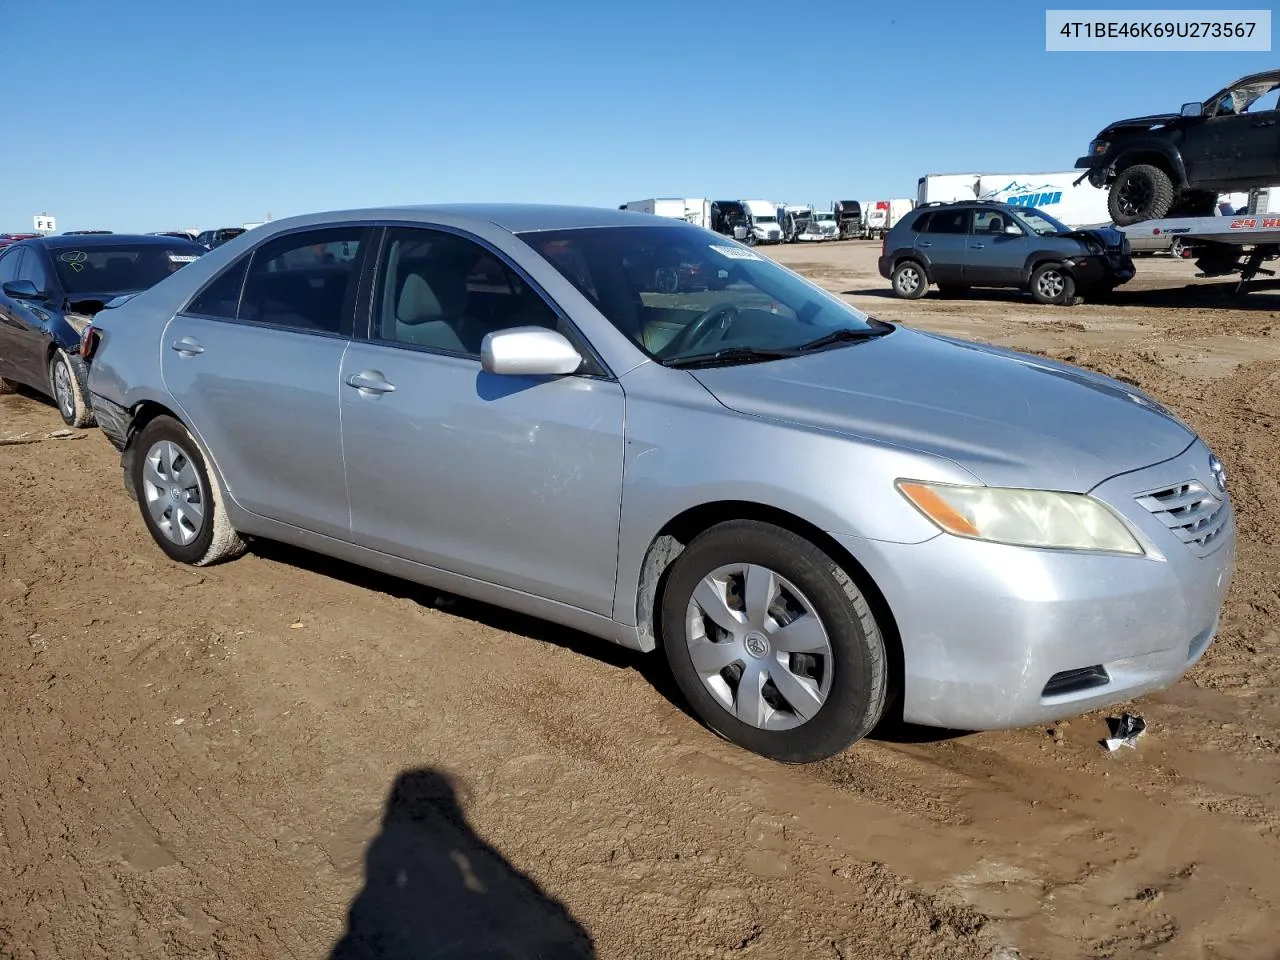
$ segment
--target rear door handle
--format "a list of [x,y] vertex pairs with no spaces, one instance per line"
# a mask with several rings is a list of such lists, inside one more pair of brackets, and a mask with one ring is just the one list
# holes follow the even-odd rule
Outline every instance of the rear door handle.
[[974,243],[972,246],[973,249],[984,249],[986,244],[979,243]]
[[203,352],[204,348],[198,341],[193,338],[188,336],[184,336],[171,344],[171,349],[184,356],[194,356]]
[[367,370],[349,377],[346,382],[348,386],[358,389],[363,395],[394,393],[396,388],[378,371]]
[[917,246],[924,247],[930,247],[932,242],[927,241],[919,241]]
[[1275,125],[1275,120],[1255,120],[1251,126],[1258,127],[1266,127]]

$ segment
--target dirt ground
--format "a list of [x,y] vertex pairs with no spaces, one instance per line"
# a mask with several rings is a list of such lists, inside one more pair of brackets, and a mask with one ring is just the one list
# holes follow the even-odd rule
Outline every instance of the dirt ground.
[[1225,460],[1240,520],[1240,558],[1219,637],[1201,663],[1173,689],[1130,706],[1151,724],[1138,749],[1106,754],[1104,711],[1045,729],[871,740],[813,768],[775,766],[715,739],[681,709],[659,662],[547,625],[266,543],[235,563],[200,571],[172,564],[153,546],[121,485],[117,456],[100,433],[44,440],[62,425],[52,407],[30,396],[0,397],[0,436],[36,442],[0,445],[0,957],[6,958],[557,957],[1069,958],[1157,956],[1174,960],[1272,957],[1280,899],[1280,473],[1280,292],[1259,291],[1235,305],[1182,261],[1142,259],[1138,278],[1109,304],[1044,309],[1012,294],[897,302],[874,270],[878,244],[846,243],[770,251],[877,316],[1046,354],[1132,380],[1181,413]]

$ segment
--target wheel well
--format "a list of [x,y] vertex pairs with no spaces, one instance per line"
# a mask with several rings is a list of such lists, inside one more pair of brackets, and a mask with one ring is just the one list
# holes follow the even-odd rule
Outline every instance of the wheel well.
[[668,572],[673,561],[696,536],[720,523],[732,520],[754,520],[784,528],[818,546],[847,573],[864,595],[880,628],[890,663],[890,689],[885,710],[886,719],[892,711],[900,715],[902,682],[905,670],[902,643],[891,609],[877,585],[862,565],[834,538],[811,523],[783,510],[748,501],[719,501],[691,508],[669,521],[649,545],[642,568],[636,604],[637,628],[643,649],[652,649],[662,643],[659,615]]
[[902,264],[909,262],[916,264],[924,274],[927,280],[931,280],[931,274],[928,266],[920,255],[916,251],[912,250],[897,254],[894,258],[892,268],[890,272],[896,271]]
[[1177,184],[1181,182],[1180,174],[1168,156],[1158,151],[1140,151],[1124,155],[1116,167],[1116,173],[1118,174],[1135,165],[1144,164],[1156,167],[1164,171]]
[[130,422],[129,433],[126,442],[126,448],[131,446],[133,438],[139,433],[152,421],[160,416],[167,416],[180,421],[180,417],[162,404],[154,401],[144,400],[134,406]]

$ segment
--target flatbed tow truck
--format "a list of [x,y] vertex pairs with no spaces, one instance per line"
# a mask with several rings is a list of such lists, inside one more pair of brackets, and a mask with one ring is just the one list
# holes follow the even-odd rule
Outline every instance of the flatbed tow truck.
[[1247,284],[1259,275],[1275,276],[1276,270],[1264,268],[1262,263],[1280,258],[1280,212],[1188,217],[1176,217],[1146,221],[1131,226],[1125,231],[1150,230],[1153,235],[1169,235],[1180,240],[1183,259],[1195,258],[1198,276],[1204,278],[1224,277],[1239,273],[1240,279],[1234,292],[1238,294],[1245,292]]

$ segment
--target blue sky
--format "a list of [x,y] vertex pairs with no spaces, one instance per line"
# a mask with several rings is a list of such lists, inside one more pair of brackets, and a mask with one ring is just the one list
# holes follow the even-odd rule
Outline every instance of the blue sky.
[[1027,2],[890,2],[645,0],[641,2],[369,0],[194,0],[31,0],[4,4],[8,133],[0,161],[0,231],[29,230],[34,213],[57,215],[59,229],[150,230],[212,226],[367,204],[473,200],[516,200],[610,205],[652,196],[762,197],[781,202],[826,202],[837,197],[914,196],[916,178],[927,172],[1068,170],[1103,122],[1124,116],[1177,109],[1242,75],[1280,63],[1275,53],[1046,53],[1043,4]]

